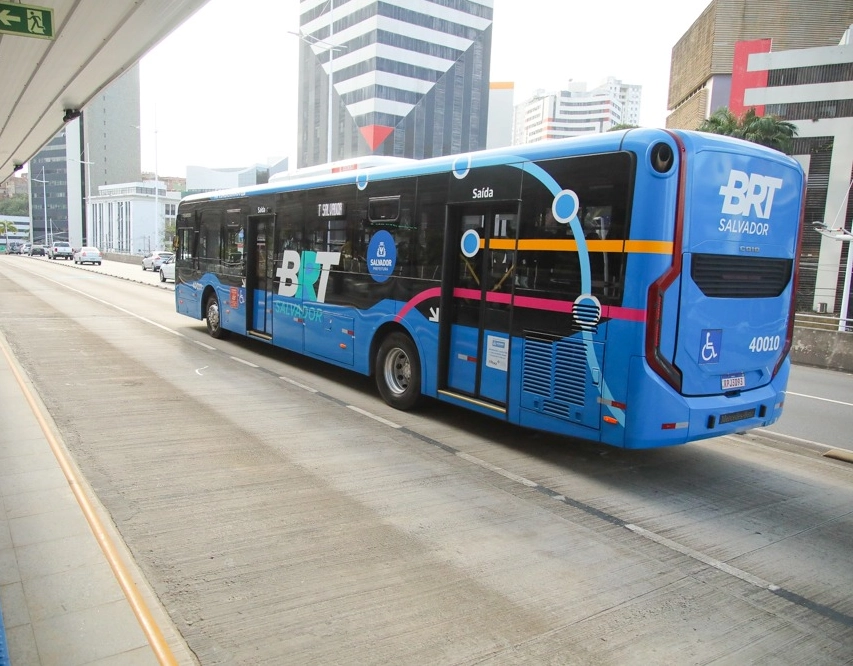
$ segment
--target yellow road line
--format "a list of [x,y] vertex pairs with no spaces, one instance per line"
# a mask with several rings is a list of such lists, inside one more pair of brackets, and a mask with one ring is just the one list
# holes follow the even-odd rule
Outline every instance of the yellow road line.
[[74,466],[69,460],[62,445],[58,442],[32,394],[4,344],[0,344],[8,365],[12,372],[43,432],[89,525],[133,611],[160,664],[177,666],[177,662],[173,654],[123,562],[116,547],[108,536],[77,475]]

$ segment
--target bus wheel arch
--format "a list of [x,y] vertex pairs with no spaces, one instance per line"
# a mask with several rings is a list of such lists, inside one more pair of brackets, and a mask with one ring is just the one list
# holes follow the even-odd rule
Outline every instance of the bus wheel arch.
[[422,369],[421,356],[414,340],[404,327],[394,326],[383,329],[375,338],[371,356],[373,360],[372,366],[377,388],[384,401],[394,408],[404,411],[411,409],[419,403],[422,397]]
[[208,287],[204,292],[202,300],[203,308],[203,317],[206,322],[208,332],[211,337],[215,339],[222,339],[226,337],[228,332],[221,327],[221,309],[218,296],[212,287]]

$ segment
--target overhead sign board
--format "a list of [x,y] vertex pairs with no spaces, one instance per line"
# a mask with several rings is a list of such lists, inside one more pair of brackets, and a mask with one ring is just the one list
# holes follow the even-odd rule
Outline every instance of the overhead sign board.
[[13,34],[46,39],[54,39],[53,9],[23,4],[14,4],[6,2],[0,2],[0,33]]

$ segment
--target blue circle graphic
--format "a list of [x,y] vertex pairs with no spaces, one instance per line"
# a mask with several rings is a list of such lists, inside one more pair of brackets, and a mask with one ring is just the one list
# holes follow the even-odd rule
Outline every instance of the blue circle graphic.
[[367,187],[368,181],[368,174],[358,174],[357,177],[356,183],[359,190],[363,190]]
[[458,157],[454,160],[452,168],[453,174],[457,179],[462,179],[466,177],[470,171],[471,161],[470,155],[465,155]]
[[396,248],[393,236],[388,231],[380,230],[372,237],[367,250],[367,259],[368,271],[376,282],[384,282],[392,275],[396,265]]
[[557,222],[565,224],[571,221],[577,214],[579,207],[579,201],[577,195],[571,190],[562,190],[555,198],[552,204],[552,212]]
[[463,233],[461,240],[461,251],[464,256],[470,258],[475,256],[478,252],[480,248],[480,237],[478,231],[474,229],[469,229]]

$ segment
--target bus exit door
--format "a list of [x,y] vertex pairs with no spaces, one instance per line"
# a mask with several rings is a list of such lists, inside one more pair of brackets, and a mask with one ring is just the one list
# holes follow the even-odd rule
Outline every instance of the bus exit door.
[[272,253],[273,215],[260,215],[247,217],[248,231],[246,241],[246,322],[247,334],[265,339],[272,339],[272,317],[273,261]]
[[442,382],[447,391],[483,401],[500,410],[506,405],[509,383],[510,351],[511,296],[515,257],[518,204],[514,201],[453,206],[449,208],[449,224],[444,255],[445,275],[440,314],[440,346],[442,357]]

